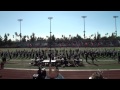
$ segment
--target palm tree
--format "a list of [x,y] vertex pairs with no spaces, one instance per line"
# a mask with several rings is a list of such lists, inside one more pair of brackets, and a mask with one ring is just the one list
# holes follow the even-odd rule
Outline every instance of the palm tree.
[[14,34],[13,36],[13,42],[14,40]]
[[71,35],[69,35],[69,41],[71,39]]
[[26,34],[24,37],[23,35],[22,41],[25,42],[26,42],[26,36],[27,38]]
[[35,37],[35,33],[32,33],[33,39]]
[[30,38],[32,42],[36,41],[35,33],[32,33],[31,37],[30,35]]
[[[7,35],[9,38],[10,34],[8,32]],[[8,40],[9,40],[10,39],[8,39]]]
[[21,41],[22,38],[22,34],[21,32],[18,36],[19,36]]
[[49,36],[46,36],[46,41],[48,41]]
[[38,41],[41,39],[38,37],[37,40]]
[[18,36],[17,32],[15,32],[15,35]]
[[95,33],[94,38],[95,41],[97,38]]
[[64,41],[66,37],[65,36],[64,34]]
[[29,41],[29,36],[28,35],[26,36]]
[[[15,31],[15,36],[18,37],[17,31],[16,33]],[[16,39],[17,39],[17,38],[16,37]]]
[[108,33],[104,34],[107,35],[108,35]]
[[100,40],[101,36],[101,35],[98,31],[97,33],[97,40]]
[[36,41],[35,33],[32,33],[33,41]]
[[51,40],[51,44],[54,45],[55,45],[55,41],[56,39],[54,35],[52,35]]
[[0,36],[0,45],[2,45],[3,41],[1,35]]
[[64,36],[65,35],[62,35],[62,40]]
[[5,32],[4,39],[5,44],[7,44],[8,38],[7,34]]
[[7,36],[11,35],[9,34],[8,32]]

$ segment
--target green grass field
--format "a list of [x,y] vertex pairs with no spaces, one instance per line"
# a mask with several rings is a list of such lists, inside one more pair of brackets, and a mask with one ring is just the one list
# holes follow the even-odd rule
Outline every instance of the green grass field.
[[[83,57],[83,62],[85,66],[81,67],[67,67],[63,68],[61,67],[59,68],[66,69],[120,69],[120,64],[118,64],[117,59],[112,59],[107,57],[101,58],[103,57],[100,57],[96,59],[100,62],[95,61],[95,63],[96,65],[86,63]],[[32,66],[28,63],[31,63],[31,60],[29,59],[24,59],[18,58],[16,59],[12,59],[6,62],[5,67],[6,68],[23,68],[34,69],[39,67],[36,66]],[[11,51],[15,51],[16,49],[19,50],[24,50],[24,49],[29,51],[30,50],[35,49],[33,50],[38,50],[40,49],[38,48],[30,48],[32,49],[28,48],[0,48],[0,51],[7,51],[7,50]],[[56,48],[57,50],[61,50],[59,49],[63,50],[63,49],[67,50],[71,49],[73,50],[77,48]],[[120,50],[120,47],[109,47],[105,49],[113,49],[115,48],[116,50]],[[78,48],[81,50],[89,50],[92,48]],[[98,48],[97,49],[103,50],[106,48]],[[92,63],[90,59],[88,59],[88,62]],[[40,50],[44,50],[47,48],[42,48]],[[93,48],[91,49],[95,49],[97,48]],[[53,47],[52,49],[54,50]],[[1,62],[1,58],[0,60]],[[48,68],[47,66],[46,68]]]
[[[21,50],[21,51],[25,49],[25,50],[27,50],[29,51],[33,49],[33,50],[39,50],[40,49],[40,50],[44,50],[48,48],[0,48],[0,51],[7,51],[8,49],[9,51],[15,51],[17,49],[17,50]],[[93,50],[98,49],[101,50],[101,51],[105,49],[114,49],[115,48],[116,50],[120,50],[120,47],[98,47],[96,48],[96,47],[82,47],[82,48],[79,48],[80,50],[90,50],[90,49],[93,49]],[[72,48],[71,47],[67,47],[67,48],[51,48],[53,51],[54,49],[60,50],[60,49],[62,50],[65,49],[65,50],[70,50],[71,49],[71,50],[74,50],[74,49],[79,49],[76,47],[76,48],[73,48],[73,47]],[[48,49],[49,49],[49,48]]]
[[[59,68],[66,69],[120,69],[120,64],[116,63],[118,62],[114,60],[108,60],[102,61],[104,60],[99,60],[99,62],[96,61],[95,64],[97,65],[91,64],[89,64],[84,61],[85,62],[83,62],[85,66],[81,67],[83,66],[79,67],[67,67],[63,68],[61,67]],[[36,66],[32,66],[28,63],[32,62],[29,60],[11,60],[9,61],[5,64],[5,68],[23,68],[34,69],[39,67]],[[90,61],[89,61],[90,63],[92,62]]]

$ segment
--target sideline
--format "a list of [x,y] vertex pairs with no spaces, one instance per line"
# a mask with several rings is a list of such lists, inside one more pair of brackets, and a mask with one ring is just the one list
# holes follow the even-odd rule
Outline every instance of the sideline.
[[[73,69],[59,69],[59,71],[98,71],[98,70],[98,69],[79,69],[81,70]],[[37,71],[39,69],[32,69],[20,68],[5,68],[3,69],[8,69],[21,70],[30,70]],[[100,70],[103,71],[108,71],[113,70],[111,71],[116,70],[120,70],[120,69],[99,69]],[[48,69],[45,70],[48,71]]]

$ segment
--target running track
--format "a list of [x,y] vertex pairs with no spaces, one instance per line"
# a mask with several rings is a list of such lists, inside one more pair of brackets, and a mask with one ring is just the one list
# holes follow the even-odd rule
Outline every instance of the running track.
[[[32,79],[33,74],[36,74],[37,72],[37,70],[31,70],[33,69],[29,70],[27,70],[23,69],[25,70],[19,69],[21,70],[17,69],[2,69],[4,70],[0,70],[0,75],[2,75],[2,77],[0,79]],[[85,71],[87,70],[78,70],[80,71],[73,70],[75,71],[69,70],[70,71],[66,70],[68,71],[60,70],[60,72],[64,77],[66,79],[88,79],[89,76],[94,72],[96,71],[89,70]],[[120,79],[120,70],[103,70],[103,76],[108,79]]]

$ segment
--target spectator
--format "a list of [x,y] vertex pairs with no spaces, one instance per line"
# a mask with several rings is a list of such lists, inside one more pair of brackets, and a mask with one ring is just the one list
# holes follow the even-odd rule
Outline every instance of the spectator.
[[0,69],[4,69],[4,64],[3,60],[0,64],[1,68]]
[[64,78],[60,73],[58,68],[53,67],[52,68],[50,64],[48,75],[44,78],[47,79],[64,79]]
[[44,68],[42,68],[41,73],[41,79],[45,79],[46,75],[46,69]]
[[37,79],[45,79],[46,75],[46,71],[45,68],[42,68],[42,70],[40,66],[39,69],[37,73],[38,75]]
[[95,72],[88,78],[91,79],[105,79],[101,73],[102,72]]
[[41,76],[41,68],[40,66],[37,72],[38,76]]
[[[4,69],[4,63],[6,62],[2,61],[0,64],[0,70]],[[0,75],[0,78],[2,78],[2,75]]]

